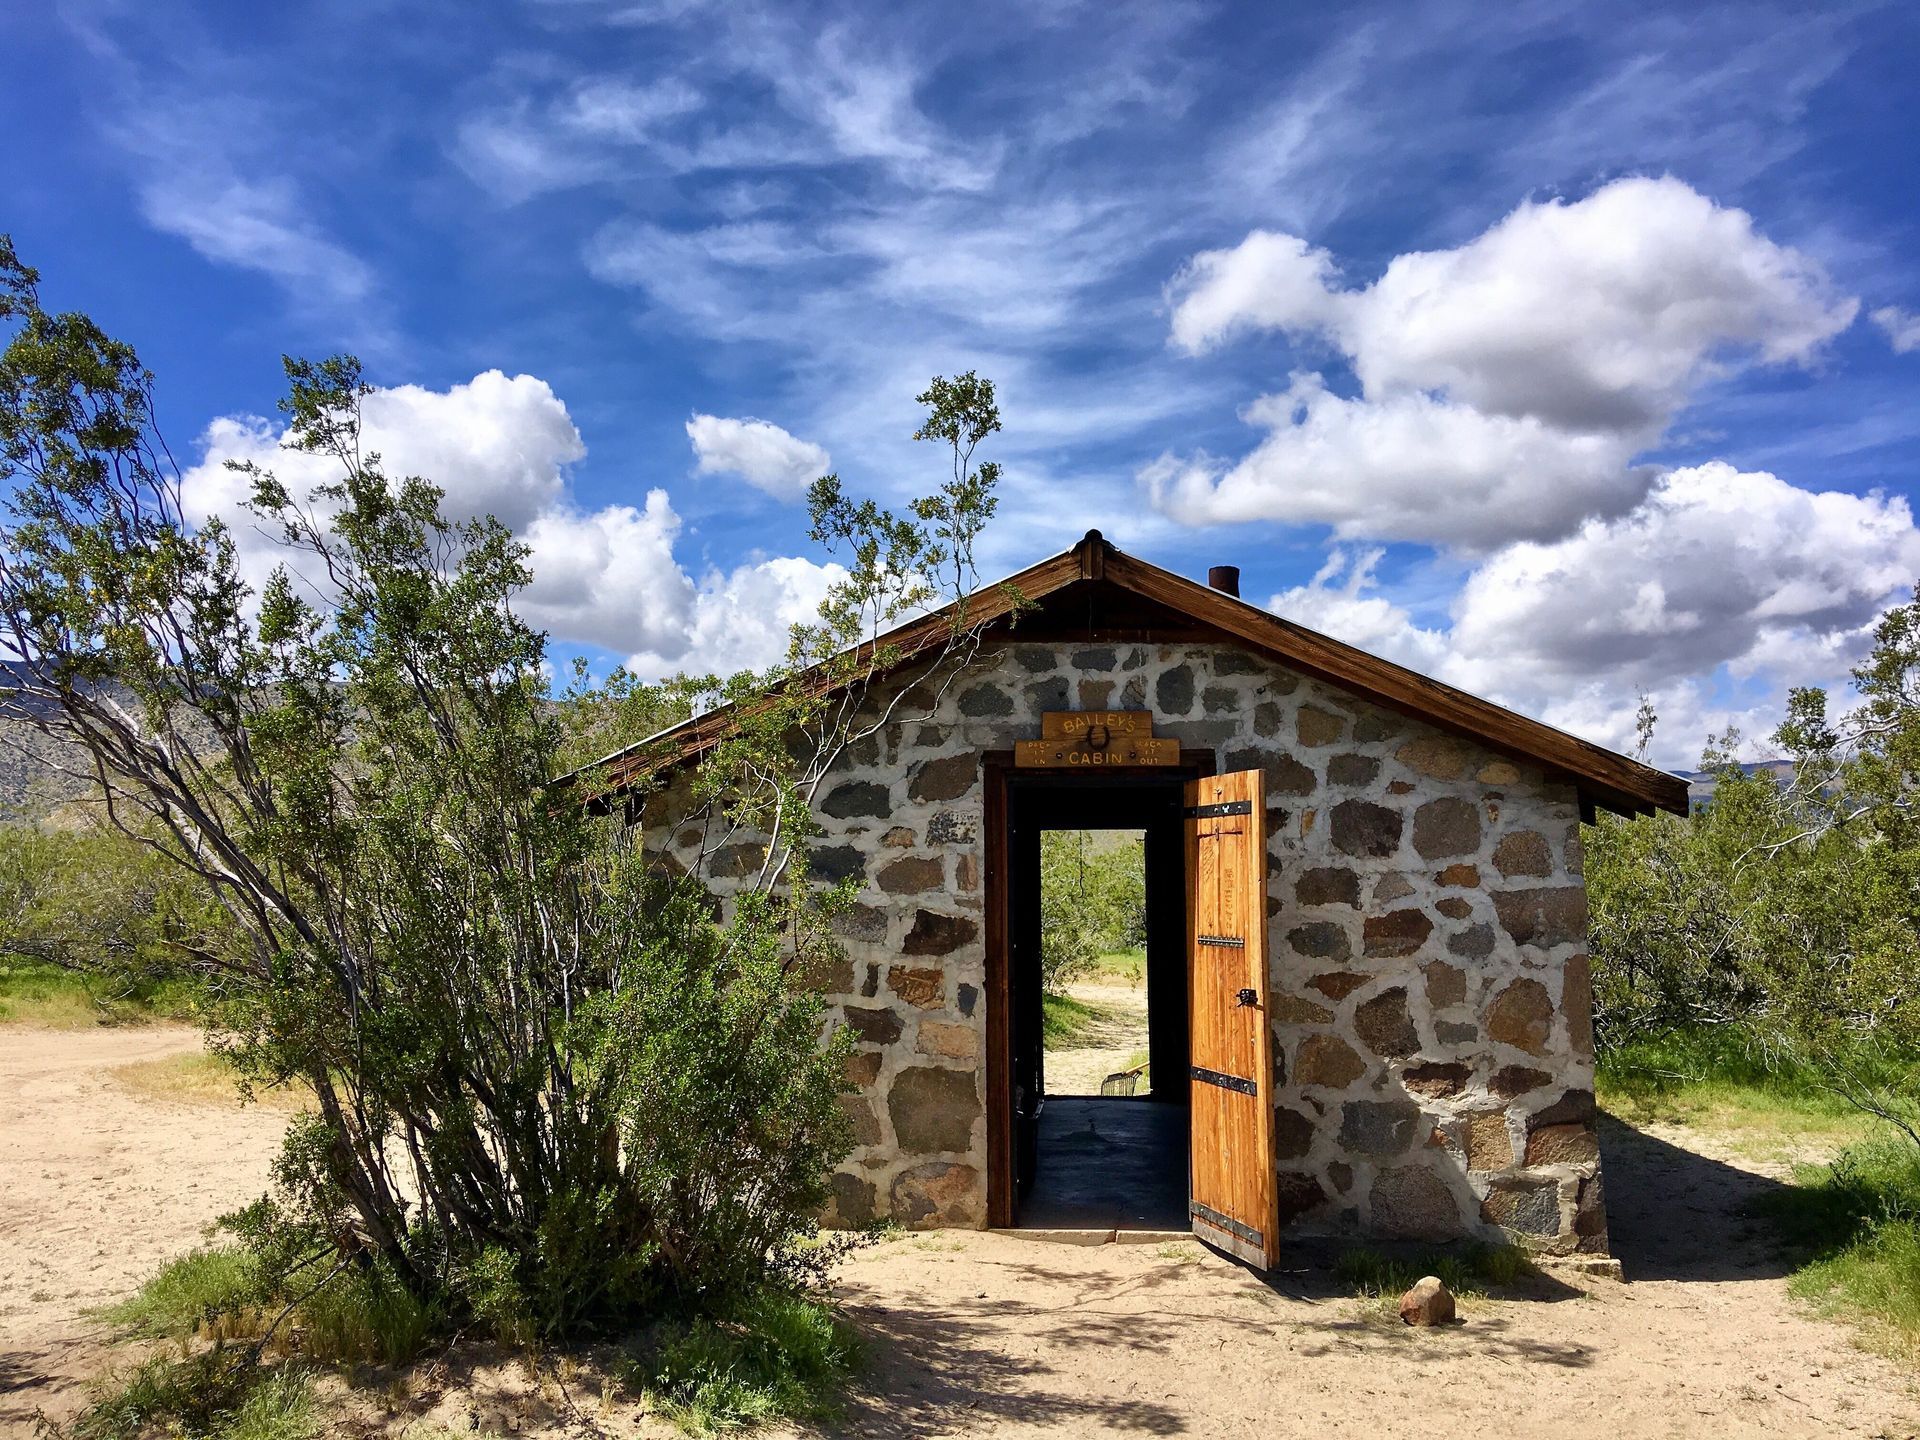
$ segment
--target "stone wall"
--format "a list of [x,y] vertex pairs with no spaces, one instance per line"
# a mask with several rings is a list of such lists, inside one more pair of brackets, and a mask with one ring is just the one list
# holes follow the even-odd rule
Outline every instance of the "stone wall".
[[[1043,710],[1151,709],[1157,733],[1215,752],[1218,770],[1262,769],[1269,806],[1269,903],[1281,1218],[1302,1231],[1359,1231],[1424,1240],[1504,1233],[1538,1249],[1605,1251],[1605,1216],[1593,1124],[1591,1015],[1577,801],[1570,785],[1230,646],[1048,646],[1014,643],[987,648],[978,665],[859,748],[823,790],[815,872],[859,879],[860,903],[842,928],[848,957],[827,981],[832,1004],[859,1040],[848,1103],[859,1145],[834,1181],[834,1220],[852,1225],[887,1216],[910,1226],[985,1224],[981,754],[1037,735]],[[675,819],[671,795],[649,806],[649,839],[724,888],[756,854]]]

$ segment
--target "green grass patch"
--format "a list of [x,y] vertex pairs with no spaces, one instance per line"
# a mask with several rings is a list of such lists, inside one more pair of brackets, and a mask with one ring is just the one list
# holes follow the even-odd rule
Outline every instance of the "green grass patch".
[[1824,1312],[1856,1323],[1868,1344],[1910,1365],[1920,1358],[1920,1149],[1903,1138],[1884,1137],[1849,1147],[1830,1164],[1796,1168],[1794,1185],[1762,1196],[1757,1207],[1775,1223],[1783,1239],[1805,1259],[1791,1279],[1790,1290]]
[[1144,949],[1137,948],[1128,950],[1101,954],[1096,961],[1091,978],[1103,982],[1138,982],[1144,979],[1146,958]]
[[1356,1298],[1392,1308],[1415,1282],[1428,1274],[1438,1277],[1457,1298],[1482,1298],[1490,1287],[1507,1287],[1536,1272],[1526,1254],[1516,1247],[1470,1243],[1444,1249],[1387,1252],[1366,1247],[1343,1250],[1333,1266],[1335,1277],[1352,1288]]
[[156,1356],[107,1384],[93,1405],[68,1426],[55,1432],[66,1440],[138,1440],[157,1434],[181,1437],[185,1440],[309,1440],[321,1432],[308,1371],[294,1365],[265,1371],[232,1349],[218,1348],[180,1359]]
[[826,1419],[837,1413],[843,1387],[861,1360],[858,1339],[826,1304],[797,1295],[771,1293],[737,1306],[723,1315],[660,1325],[636,1342],[623,1369],[622,1380],[643,1394],[651,1406],[689,1433],[703,1434],[785,1420]]
[[219,1245],[193,1251],[163,1265],[132,1296],[99,1312],[102,1318],[129,1331],[134,1336],[153,1339],[229,1338],[238,1331],[235,1321],[265,1303],[257,1268],[252,1258],[238,1245]]
[[131,1024],[158,1018],[188,1018],[191,1009],[187,987],[175,982],[116,987],[99,979],[50,965],[0,965],[0,1023],[14,1023],[54,1029],[80,1029],[103,1025]]
[[1089,1033],[1110,1020],[1107,1008],[1065,994],[1043,993],[1042,999],[1044,1044],[1049,1047],[1070,1047],[1088,1037]]
[[[335,1261],[327,1256],[291,1283],[288,1296],[270,1294],[251,1255],[239,1244],[226,1244],[197,1249],[162,1266],[129,1298],[100,1312],[102,1318],[139,1338],[221,1342],[255,1339],[292,1298],[318,1283]],[[348,1369],[362,1364],[399,1365],[421,1354],[445,1317],[419,1301],[381,1266],[343,1268],[302,1303],[283,1326],[300,1330],[302,1354],[314,1360]]]
[[[1630,1123],[1662,1121],[1731,1132],[1750,1132],[1774,1147],[1790,1149],[1799,1143],[1844,1143],[1865,1137],[1872,1121],[1832,1087],[1820,1066],[1730,1026],[1678,1032],[1609,1049],[1599,1056],[1596,1081],[1597,1098],[1607,1110]],[[1865,1048],[1846,1061],[1853,1072],[1879,1086],[1900,1086],[1912,1070],[1910,1058]]]
[[299,1308],[304,1352],[318,1360],[347,1369],[364,1364],[400,1365],[422,1354],[435,1334],[444,1327],[445,1317],[435,1306],[424,1304],[383,1268],[354,1268],[333,1280]]
[[[252,1256],[238,1244],[198,1249],[161,1267],[131,1297],[99,1312],[102,1319],[123,1328],[129,1337],[173,1342],[169,1349],[104,1385],[87,1411],[66,1431],[76,1440],[123,1440],[158,1433],[209,1440],[303,1440],[319,1431],[311,1391],[312,1362],[348,1370],[363,1364],[399,1365],[421,1354],[444,1318],[420,1302],[380,1268],[345,1268],[300,1302],[274,1335],[272,1354],[284,1355],[297,1331],[300,1358],[262,1366],[252,1352],[291,1297],[270,1293]],[[319,1282],[335,1260],[329,1255],[289,1283],[292,1296]]]

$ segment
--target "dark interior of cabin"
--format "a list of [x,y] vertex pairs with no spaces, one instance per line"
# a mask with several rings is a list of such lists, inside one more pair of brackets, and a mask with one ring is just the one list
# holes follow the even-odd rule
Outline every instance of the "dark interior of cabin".
[[[1013,1138],[1017,1222],[1024,1227],[1054,1229],[1184,1229],[1188,1205],[1188,1044],[1182,772],[1110,775],[1016,774],[1008,798],[1008,839]],[[1155,1082],[1147,1095],[1063,1095],[1047,1093],[1040,957],[1041,833],[1050,829],[1143,831],[1146,887],[1146,984],[1149,1021],[1147,1048]]]

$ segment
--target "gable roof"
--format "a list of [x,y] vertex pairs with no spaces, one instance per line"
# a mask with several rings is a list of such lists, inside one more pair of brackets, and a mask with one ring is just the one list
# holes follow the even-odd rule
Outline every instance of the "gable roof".
[[[1597,807],[1628,815],[1664,810],[1687,814],[1687,781],[1276,616],[1271,612],[1120,551],[1093,529],[1077,545],[969,596],[964,625],[989,629],[1010,622],[1016,609],[1086,586],[1089,596],[1122,597],[1231,641],[1369,701],[1546,769],[1576,786],[1586,815]],[[720,707],[683,722],[561,778],[560,784],[579,784],[592,775],[594,803],[604,803],[648,777],[695,759],[729,733],[733,723],[731,707]],[[867,645],[892,647],[897,668],[938,645],[952,632],[949,616],[941,612],[903,625]],[[1099,622],[1092,622],[1085,639],[1098,639]]]

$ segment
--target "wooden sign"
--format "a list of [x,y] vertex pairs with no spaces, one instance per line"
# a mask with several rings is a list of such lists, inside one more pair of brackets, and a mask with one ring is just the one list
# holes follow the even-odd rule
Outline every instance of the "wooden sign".
[[1181,752],[1177,738],[1153,736],[1151,712],[1141,711],[1044,712],[1041,739],[1015,741],[1016,767],[1090,768],[1116,766],[1178,766]]
[[1153,732],[1151,711],[1125,711],[1097,710],[1077,712],[1044,712],[1042,719],[1042,737],[1048,740],[1077,740],[1085,737],[1090,733],[1104,731],[1113,739],[1151,737]]

